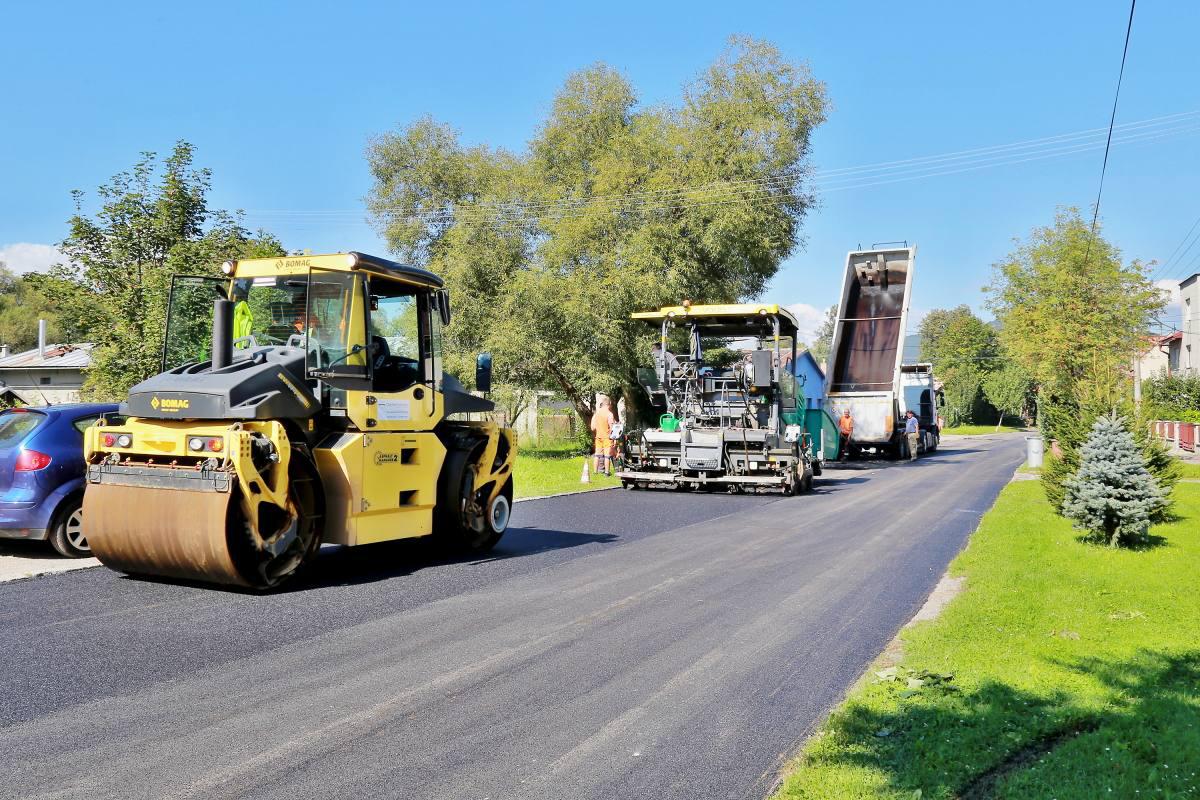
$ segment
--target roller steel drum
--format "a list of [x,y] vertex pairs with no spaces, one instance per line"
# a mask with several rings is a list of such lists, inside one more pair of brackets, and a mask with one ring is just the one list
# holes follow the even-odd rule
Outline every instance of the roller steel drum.
[[104,565],[123,572],[245,586],[251,586],[238,569],[230,547],[229,536],[232,492],[188,491],[109,484],[91,484],[84,495],[84,516],[87,536],[93,553]]

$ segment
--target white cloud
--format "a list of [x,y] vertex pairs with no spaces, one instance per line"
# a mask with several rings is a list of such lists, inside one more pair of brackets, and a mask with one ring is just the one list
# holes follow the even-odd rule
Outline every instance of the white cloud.
[[1154,282],[1155,286],[1162,290],[1171,306],[1176,306],[1180,303],[1179,279],[1161,279]]
[[797,319],[800,340],[811,345],[816,337],[816,333],[824,319],[827,308],[818,308],[802,302],[785,306]]
[[13,272],[18,274],[45,270],[54,264],[67,262],[66,258],[54,245],[33,243],[14,243],[0,246],[0,260]]

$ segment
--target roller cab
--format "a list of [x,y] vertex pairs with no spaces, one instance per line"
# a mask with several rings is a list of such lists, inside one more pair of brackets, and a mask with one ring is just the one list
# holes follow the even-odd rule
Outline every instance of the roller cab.
[[[87,430],[85,446],[88,468],[84,510],[91,549],[105,565],[130,573],[262,588],[277,586],[302,570],[323,543],[358,545],[419,536],[436,536],[450,549],[470,552],[490,549],[509,525],[516,444],[513,432],[476,416],[494,409],[491,401],[466,391],[453,376],[442,373],[442,329],[450,320],[449,295],[433,273],[357,253],[329,255],[225,262],[223,278],[177,276],[172,287],[161,372],[131,389],[119,425],[107,422]],[[490,381],[490,358],[482,357],[477,381],[485,392]]]

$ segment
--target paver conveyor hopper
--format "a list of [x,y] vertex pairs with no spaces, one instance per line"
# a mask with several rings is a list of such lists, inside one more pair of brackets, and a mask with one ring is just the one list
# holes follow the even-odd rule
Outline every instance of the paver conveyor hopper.
[[[442,368],[442,328],[450,319],[449,296],[438,275],[358,253],[225,262],[225,279],[177,276],[172,285],[162,373],[132,387],[120,424],[101,423],[86,430],[85,450],[88,466],[84,514],[91,551],[105,564],[121,571],[260,588],[273,588],[298,572],[324,543],[355,545],[434,534],[458,550],[483,551],[494,545],[509,524],[515,435],[490,421],[461,421],[453,417],[492,410],[492,402],[469,393]],[[479,356],[476,387],[487,392],[490,382],[490,356]]]

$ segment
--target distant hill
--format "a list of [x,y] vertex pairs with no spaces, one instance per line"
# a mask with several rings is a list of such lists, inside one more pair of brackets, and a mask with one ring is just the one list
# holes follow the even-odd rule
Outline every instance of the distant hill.
[[[905,336],[903,358],[904,363],[914,363],[920,361],[921,344],[922,338],[919,332]],[[986,323],[998,332],[1001,330],[1002,326],[996,319]]]
[[918,333],[905,336],[904,342],[903,363],[914,363],[920,360],[921,342],[921,335]]

